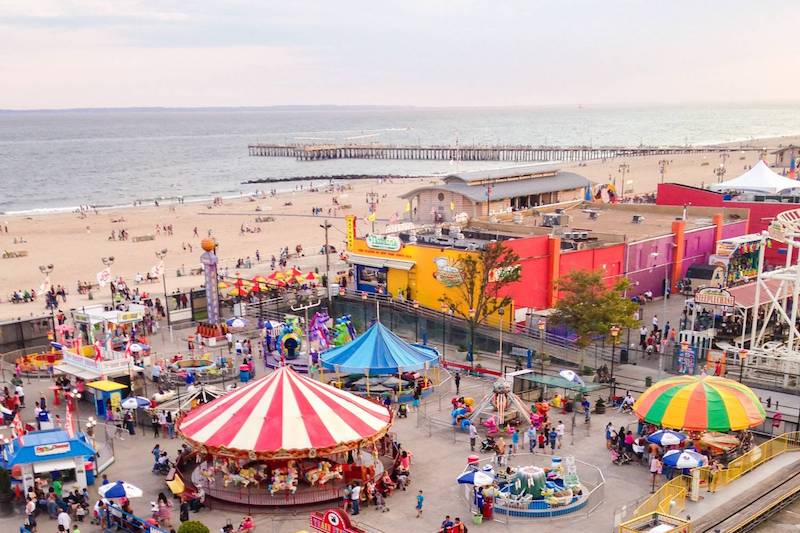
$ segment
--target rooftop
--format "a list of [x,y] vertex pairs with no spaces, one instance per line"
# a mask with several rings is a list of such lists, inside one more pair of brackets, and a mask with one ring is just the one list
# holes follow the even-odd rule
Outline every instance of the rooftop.
[[468,171],[450,174],[443,177],[444,181],[459,180],[463,182],[470,183],[491,180],[503,180],[508,179],[534,177],[538,175],[546,175],[558,173],[560,169],[558,164],[538,164],[536,165],[531,165],[494,169]]

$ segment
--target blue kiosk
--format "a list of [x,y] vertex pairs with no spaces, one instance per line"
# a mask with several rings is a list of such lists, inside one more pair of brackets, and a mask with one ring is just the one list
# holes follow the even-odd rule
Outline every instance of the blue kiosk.
[[[410,375],[422,372],[427,379],[429,371],[434,370],[438,377],[439,352],[431,346],[409,343],[399,337],[379,322],[375,322],[369,329],[352,341],[342,346],[330,349],[320,354],[320,363],[324,369],[351,375],[364,375],[350,385],[363,389],[367,395],[376,395],[397,391],[397,401],[408,402],[412,400],[416,385]],[[432,393],[433,386],[422,387],[421,395],[425,397]]]
[[73,438],[63,429],[50,429],[40,431],[30,432],[2,446],[3,467],[10,470],[19,467],[23,485],[25,490],[34,485],[34,477],[48,477],[58,471],[62,481],[71,482],[82,489],[94,483],[93,467],[86,468],[97,453],[86,440],[85,434],[79,433]]

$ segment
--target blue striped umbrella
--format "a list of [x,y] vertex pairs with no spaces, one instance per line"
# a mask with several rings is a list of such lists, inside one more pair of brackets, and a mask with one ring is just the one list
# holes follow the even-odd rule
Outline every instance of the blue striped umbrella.
[[660,430],[653,433],[647,437],[647,441],[663,446],[677,445],[684,441],[687,437],[684,433],[671,430]]

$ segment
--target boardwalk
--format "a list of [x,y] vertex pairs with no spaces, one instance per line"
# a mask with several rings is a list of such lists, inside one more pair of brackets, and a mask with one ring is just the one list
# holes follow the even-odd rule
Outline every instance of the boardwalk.
[[623,157],[656,155],[663,156],[686,154],[730,152],[745,150],[762,150],[758,148],[728,147],[601,147],[578,146],[570,147],[554,147],[521,145],[509,146],[408,146],[372,144],[368,145],[333,144],[319,145],[287,144],[256,144],[248,146],[250,156],[273,157],[293,157],[301,161],[309,161],[339,159],[431,160],[535,162],[540,161],[577,161]]

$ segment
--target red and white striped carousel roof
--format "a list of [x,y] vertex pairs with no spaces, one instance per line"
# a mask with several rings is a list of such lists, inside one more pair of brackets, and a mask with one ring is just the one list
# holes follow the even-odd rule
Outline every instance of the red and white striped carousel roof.
[[299,374],[289,367],[281,367],[265,377],[246,385],[191,411],[178,422],[178,431],[182,436],[195,444],[204,446],[210,450],[249,452],[266,455],[295,450],[337,450],[349,443],[356,444],[385,434],[391,424],[391,415],[386,407]]

